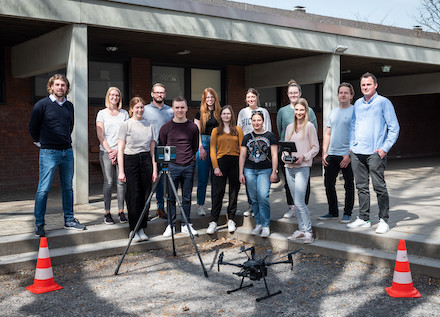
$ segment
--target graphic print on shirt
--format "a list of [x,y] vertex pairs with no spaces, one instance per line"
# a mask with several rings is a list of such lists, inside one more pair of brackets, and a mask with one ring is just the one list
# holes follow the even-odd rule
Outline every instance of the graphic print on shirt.
[[[264,161],[268,158],[268,154],[270,151],[270,142],[266,137],[260,136],[255,136],[254,138],[250,138],[247,143],[246,146],[249,154],[248,157],[249,160],[255,163],[258,163]],[[257,144],[258,141],[259,147]]]

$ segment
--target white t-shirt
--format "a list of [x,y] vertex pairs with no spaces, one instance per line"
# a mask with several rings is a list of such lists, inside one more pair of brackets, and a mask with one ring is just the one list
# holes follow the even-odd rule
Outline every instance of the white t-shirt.
[[[123,122],[129,119],[129,115],[127,111],[123,109],[120,109],[120,113],[116,116],[112,116],[106,108],[99,111],[96,118],[96,122],[104,122],[104,137],[107,141],[111,149],[113,150],[117,149],[118,137],[119,128]],[[100,150],[106,152],[101,143],[100,145]]]
[[244,136],[245,135],[253,131],[252,123],[251,120],[252,112],[255,111],[260,111],[263,113],[264,121],[263,126],[263,130],[267,131],[272,132],[272,131],[271,121],[269,113],[266,108],[258,107],[257,109],[253,110],[249,107],[248,107],[241,109],[238,115],[237,121],[237,125],[241,127],[243,131]]
[[150,152],[150,147],[151,141],[155,141],[156,139],[154,128],[150,123],[145,120],[138,121],[132,118],[122,123],[119,130],[119,134],[118,138],[126,142],[125,147],[124,154],[131,155],[138,154],[144,152]]

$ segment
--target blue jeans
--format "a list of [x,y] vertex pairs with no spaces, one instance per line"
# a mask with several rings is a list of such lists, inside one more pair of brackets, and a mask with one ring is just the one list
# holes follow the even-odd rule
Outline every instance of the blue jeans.
[[[182,190],[182,205],[186,218],[190,224],[190,219],[191,199],[193,186],[194,174],[194,163],[187,166],[181,166],[170,163],[168,167],[169,172],[177,191],[180,183],[181,184]],[[175,226],[176,220],[176,198],[170,184],[169,190],[170,198],[170,204],[172,219],[173,226]],[[183,216],[182,218],[182,223],[184,223]]]
[[72,147],[64,150],[44,149],[40,149],[39,160],[39,181],[35,201],[34,213],[36,226],[45,224],[44,218],[46,211],[47,199],[49,191],[50,191],[56,169],[59,168],[59,175],[62,192],[62,206],[64,214],[64,218],[65,222],[74,220],[73,211],[73,193],[72,184],[74,172],[74,160]]
[[254,214],[254,218],[256,222],[264,227],[268,227],[270,223],[270,202],[269,198],[271,182],[270,181],[270,176],[272,172],[272,169],[252,169],[244,168],[244,174],[246,181],[249,197],[251,201]]
[[206,196],[206,190],[209,178],[211,178],[211,189],[212,187],[212,176],[213,174],[212,169],[212,165],[210,157],[210,142],[211,136],[207,135],[201,135],[202,146],[207,153],[207,158],[203,161],[199,156],[199,150],[196,154],[197,183],[197,205],[204,205]]
[[310,215],[309,210],[305,202],[305,198],[306,194],[307,186],[310,174],[310,167],[304,166],[305,167],[291,168],[285,168],[286,174],[286,178],[295,203],[296,213],[298,224],[299,230],[303,232],[308,232],[312,233],[312,228]]

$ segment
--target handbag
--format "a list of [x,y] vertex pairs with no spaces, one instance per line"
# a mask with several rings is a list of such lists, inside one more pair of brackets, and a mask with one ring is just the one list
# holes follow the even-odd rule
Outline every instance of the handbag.
[[[251,132],[251,135],[253,140],[257,146],[260,152],[264,154],[269,161],[271,163],[272,163],[271,158],[268,156],[266,154],[262,149],[260,145],[255,139],[253,132]],[[280,179],[279,174],[277,169],[276,174],[277,177],[276,180],[271,183],[279,183],[280,181]]]

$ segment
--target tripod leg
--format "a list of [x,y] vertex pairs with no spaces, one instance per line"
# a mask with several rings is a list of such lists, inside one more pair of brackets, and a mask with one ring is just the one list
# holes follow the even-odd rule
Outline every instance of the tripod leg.
[[[165,174],[167,175],[165,175],[163,183],[166,202],[167,208],[167,213],[168,223],[171,227],[171,235],[173,252],[173,256],[177,256],[176,251],[174,235],[174,226],[173,224],[171,211],[170,200],[169,189],[168,182],[172,183],[174,186],[174,184],[170,175],[169,174],[168,168],[164,168]],[[177,198],[177,194],[175,190],[174,192]],[[170,178],[170,180],[168,180],[167,174]]]
[[134,230],[133,231],[130,236],[129,241],[122,256],[118,265],[113,275],[117,275],[120,267],[124,259],[133,239],[135,234],[139,229],[140,225],[149,209],[149,207],[153,194],[155,191],[160,179],[163,175],[163,171],[160,171],[158,177],[156,181],[153,185],[152,189],[144,206],[143,210],[136,225]]
[[[178,195],[177,191],[170,174],[169,175],[169,171],[165,172],[168,177],[168,179],[174,194],[176,198],[176,201],[181,211],[181,213],[186,224],[187,228],[189,228],[189,224],[183,208],[179,198]],[[196,243],[193,235],[192,230],[189,229],[188,231],[198,257],[202,267],[205,277],[208,277],[208,274],[201,257]]]

